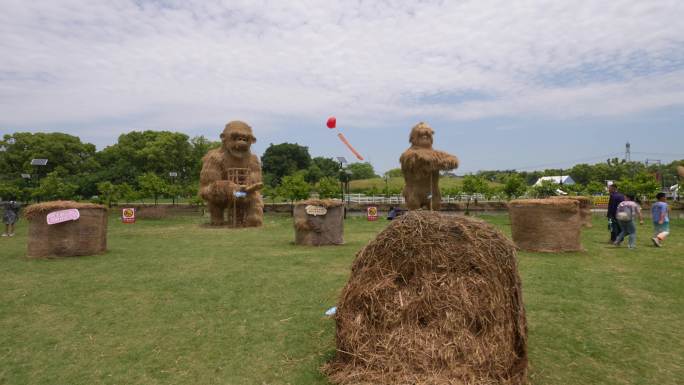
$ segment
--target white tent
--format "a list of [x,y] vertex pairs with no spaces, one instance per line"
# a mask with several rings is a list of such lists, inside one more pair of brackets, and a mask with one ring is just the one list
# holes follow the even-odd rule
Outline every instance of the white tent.
[[575,181],[568,175],[565,175],[561,176],[548,176],[540,177],[535,184],[536,185],[540,185],[542,182],[547,180],[557,184],[570,185],[576,184],[575,183]]

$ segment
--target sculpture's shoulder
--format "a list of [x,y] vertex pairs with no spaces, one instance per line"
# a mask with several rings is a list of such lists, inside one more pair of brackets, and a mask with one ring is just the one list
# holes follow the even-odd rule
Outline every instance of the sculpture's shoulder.
[[254,154],[251,154],[249,157],[249,166],[253,168],[255,167],[260,168],[261,168],[261,162],[259,159],[259,157]]
[[223,149],[217,148],[219,149],[214,149],[210,150],[206,153],[202,159],[203,164],[221,164],[224,158],[224,154],[222,150]]

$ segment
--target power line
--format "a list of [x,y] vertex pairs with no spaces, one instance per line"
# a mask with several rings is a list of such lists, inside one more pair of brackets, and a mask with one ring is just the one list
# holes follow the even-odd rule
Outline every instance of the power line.
[[667,156],[680,157],[684,157],[684,154],[670,153],[666,153],[646,152],[632,152],[632,154],[651,155]]
[[526,166],[527,167],[521,167],[511,168],[514,170],[524,170],[535,169],[545,167],[549,167],[568,164],[569,163],[575,164],[579,162],[584,162],[599,159],[605,159],[617,157],[623,154],[620,153],[612,153],[608,154],[593,156],[588,158],[584,158],[557,162]]

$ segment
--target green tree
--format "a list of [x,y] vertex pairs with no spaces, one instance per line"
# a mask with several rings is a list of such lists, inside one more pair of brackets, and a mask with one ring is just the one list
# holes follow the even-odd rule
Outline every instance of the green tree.
[[315,184],[316,183],[324,176],[322,171],[321,170],[316,164],[311,164],[306,170],[304,174],[304,176],[305,180],[309,183]]
[[41,179],[39,186],[32,191],[32,196],[38,200],[43,200],[47,201],[54,200],[71,200],[76,199],[76,192],[79,187],[75,184],[65,181],[56,171],[50,173],[45,177]]
[[523,195],[527,189],[527,184],[526,186],[524,179],[520,175],[516,174],[511,174],[504,178],[504,184],[502,192],[509,200]]
[[101,182],[97,184],[97,189],[99,193],[99,197],[101,202],[106,203],[108,207],[112,208],[112,202],[118,200],[118,193],[117,186],[108,181],[104,181],[106,182]]
[[145,196],[154,198],[154,204],[157,205],[158,203],[158,197],[165,193],[167,190],[167,184],[164,180],[154,173],[149,172],[142,175],[138,176],[137,180],[140,188],[140,192]]
[[305,181],[303,173],[297,173],[293,175],[287,175],[282,178],[282,182],[277,189],[278,195],[292,201],[307,199],[311,190],[311,185]]
[[336,178],[338,174],[340,168],[340,164],[336,161],[331,158],[321,157],[316,157],[312,159],[312,163],[318,167],[322,174],[322,177],[331,177]]
[[489,190],[489,186],[487,182],[483,177],[474,175],[467,175],[463,178],[462,189],[464,193],[469,195],[480,194],[487,194]]
[[469,205],[471,201],[474,194],[478,194],[489,195],[489,186],[486,180],[482,176],[470,175],[466,175],[463,179],[462,189],[464,193],[468,195],[466,206],[465,214],[470,215],[469,209]]
[[536,198],[544,198],[557,195],[557,191],[561,186],[551,180],[544,180],[540,183],[530,187],[529,192],[530,195]]
[[207,153],[211,149],[219,148],[221,145],[221,141],[211,141],[203,136],[195,136],[190,141],[191,150],[190,153],[190,167],[189,174],[193,177],[189,179],[198,179],[202,165],[202,159]]
[[272,144],[266,149],[261,159],[262,163],[262,172],[269,176],[264,178],[272,186],[278,186],[285,175],[291,175],[298,171],[307,169],[311,163],[311,158],[308,151],[308,147],[290,143],[282,143],[276,145]]
[[17,200],[21,199],[22,193],[21,188],[12,183],[6,182],[0,182],[0,201],[4,201],[12,199]]
[[593,195],[597,195],[602,194],[606,192],[606,188],[605,184],[597,181],[591,181],[586,185],[584,191],[588,194]]
[[371,164],[367,162],[355,162],[357,163],[352,163],[348,165],[348,170],[352,171],[351,172],[351,180],[367,179],[377,177]]
[[319,195],[322,199],[331,198],[340,198],[341,194],[340,182],[336,178],[327,176],[320,179],[317,189]]
[[[95,157],[96,149],[94,145],[89,143],[83,143],[78,137],[61,133],[35,133],[19,132],[9,135],[4,135],[0,144],[6,150],[0,152],[0,180],[13,180],[16,187],[24,188],[25,183],[21,179],[20,173],[31,174],[33,181],[37,181],[48,174],[57,171],[60,177],[64,182],[77,186],[75,194],[86,196],[94,194],[96,190],[94,181],[89,176],[101,169]],[[31,166],[31,159],[49,159],[46,166]]]
[[656,180],[655,176],[646,172],[642,172],[629,179],[621,179],[618,183],[619,188],[623,193],[632,194],[638,197],[646,197],[649,199],[654,198],[656,193],[660,191],[660,183]]
[[402,168],[393,168],[395,169],[391,169],[384,174],[391,178],[398,177],[403,177],[403,173],[401,169]]
[[103,167],[98,176],[98,181],[107,180],[113,183],[124,183],[135,184],[138,176],[147,173],[154,173],[160,175],[166,175],[170,172],[177,172],[182,182],[197,179],[199,166],[193,149],[186,134],[164,131],[145,131],[141,132],[134,131],[120,135],[116,144],[107,147],[97,154],[99,162]]

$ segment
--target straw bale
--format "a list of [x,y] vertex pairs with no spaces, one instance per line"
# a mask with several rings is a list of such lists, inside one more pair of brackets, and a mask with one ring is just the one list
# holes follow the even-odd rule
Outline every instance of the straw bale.
[[[78,256],[100,254],[106,252],[107,218],[107,210],[104,206],[66,201],[54,201],[33,205],[26,209],[26,215],[29,221],[28,244],[27,257]],[[78,209],[81,217],[75,221],[70,221],[51,225],[47,225],[47,216],[50,212],[67,209]]]
[[340,297],[336,316],[336,355],[323,369],[334,384],[525,384],[527,376],[527,330],[520,278],[517,269],[515,246],[492,226],[480,220],[466,217],[447,216],[427,211],[411,211],[394,221],[358,253],[352,267],[351,276]]
[[580,202],[575,199],[527,199],[525,200],[514,200],[509,203],[509,214],[511,222],[512,235],[514,243],[522,250],[544,252],[581,251],[581,228],[583,221],[580,212]]
[[554,199],[569,199],[578,201],[579,205],[580,214],[582,222],[583,227],[587,228],[591,228],[593,226],[592,221],[592,214],[591,209],[593,205],[593,201],[590,197],[582,196],[555,196],[549,198]]
[[64,201],[58,200],[56,201],[50,201],[29,205],[24,211],[25,217],[30,220],[39,215],[46,214],[53,211],[71,209],[86,209],[90,208],[95,209],[106,209],[106,207],[98,204],[77,202],[73,201]]
[[[298,202],[295,206],[293,215],[294,219],[295,239],[295,244],[302,245],[320,246],[325,245],[339,245],[344,243],[343,239],[344,219],[343,221],[344,209],[342,201],[329,199],[323,200],[311,200]],[[327,210],[325,215],[311,215],[306,212],[306,207],[311,205],[323,207]]]

